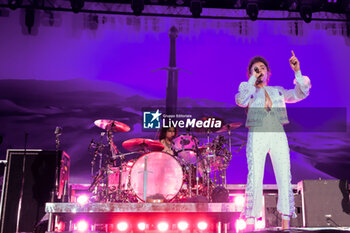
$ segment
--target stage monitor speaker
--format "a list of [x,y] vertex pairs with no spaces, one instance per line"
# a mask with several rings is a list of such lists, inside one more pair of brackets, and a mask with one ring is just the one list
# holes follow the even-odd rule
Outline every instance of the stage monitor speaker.
[[[7,165],[5,169],[1,202],[1,233],[12,233],[16,232],[17,224],[17,219],[19,219],[18,232],[32,232],[36,225],[42,218],[45,214],[45,203],[51,201],[51,194],[54,189],[54,200],[58,201],[62,198],[64,186],[68,184],[70,158],[64,151],[46,151],[29,149],[25,151],[22,149],[11,149],[7,151]],[[22,201],[19,209],[21,190],[23,190]],[[24,174],[23,172],[24,165]]]
[[[281,226],[282,220],[281,214],[277,211],[277,205],[278,197],[277,193],[273,193],[271,194],[264,194],[264,206],[265,226],[266,228],[279,227]],[[294,194],[295,206],[295,212],[297,216],[296,218],[291,218],[290,222],[290,226],[293,227],[301,227],[302,225],[302,209],[301,196],[298,194]]]
[[349,191],[348,182],[344,180],[303,180],[298,183],[298,189],[301,194],[303,210],[303,227],[350,227],[350,214]]

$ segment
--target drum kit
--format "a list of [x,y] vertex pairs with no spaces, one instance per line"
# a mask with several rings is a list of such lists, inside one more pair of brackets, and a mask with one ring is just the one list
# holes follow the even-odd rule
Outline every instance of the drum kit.
[[[113,142],[113,133],[130,132],[130,127],[124,123],[113,120],[101,119],[94,122],[97,127],[103,129],[99,142],[90,141],[89,151],[92,155],[91,166],[92,181],[89,190],[92,194],[91,201],[97,202],[184,202],[196,197],[204,197],[211,202],[211,193],[216,186],[226,186],[226,170],[230,163],[232,157],[231,144],[231,131],[241,126],[241,123],[233,123],[225,125],[215,132],[212,128],[196,132],[201,133],[207,133],[207,142],[203,144],[192,134],[188,130],[186,134],[175,137],[172,141],[172,149],[174,155],[163,152],[164,146],[161,142],[152,139],[140,138],[128,139],[122,143],[123,148],[129,152],[121,153]],[[227,141],[223,135],[218,135],[210,141],[210,135],[216,133],[228,132],[229,140]],[[130,156],[135,157],[130,160]]]

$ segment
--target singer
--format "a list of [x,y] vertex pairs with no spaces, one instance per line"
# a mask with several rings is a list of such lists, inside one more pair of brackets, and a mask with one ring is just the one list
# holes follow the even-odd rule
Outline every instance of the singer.
[[285,103],[294,103],[304,99],[309,95],[309,90],[311,87],[310,79],[306,76],[302,76],[300,69],[300,63],[292,50],[292,56],[289,60],[290,65],[295,74],[294,89],[287,90],[279,86],[268,86],[270,75],[270,68],[266,59],[260,56],[256,56],[251,59],[248,66],[248,82],[242,82],[239,86],[239,92],[235,96],[236,103],[241,107],[248,108],[246,126],[249,130],[246,151],[248,170],[247,184],[245,193],[246,197],[246,202],[243,214],[247,220],[247,231],[254,230],[255,219],[262,217],[263,179],[266,155],[268,152],[271,158],[278,188],[278,198],[277,209],[282,216],[282,229],[288,229],[291,216],[295,217],[294,197],[291,184],[290,157],[289,148],[286,134],[282,125],[289,123],[287,115]]

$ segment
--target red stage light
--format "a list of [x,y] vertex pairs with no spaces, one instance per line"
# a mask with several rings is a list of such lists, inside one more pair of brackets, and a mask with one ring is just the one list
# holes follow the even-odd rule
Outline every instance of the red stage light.
[[197,226],[199,230],[203,230],[202,231],[207,229],[208,225],[208,223],[204,221],[199,221],[201,222],[198,222]]
[[146,228],[146,223],[142,222],[140,222],[140,224],[139,222],[137,226],[140,231],[144,231]]
[[89,196],[85,194],[80,195],[77,199],[77,203],[81,205],[84,205],[88,203],[89,201]]
[[123,232],[127,230],[128,228],[128,223],[124,222],[119,222],[117,225],[117,227],[118,231]]
[[188,229],[189,225],[188,223],[184,221],[179,221],[181,222],[178,222],[177,226],[179,230],[184,231],[187,229]]
[[247,226],[246,222],[242,219],[238,219],[235,224],[236,232],[238,232],[244,230]]
[[168,230],[169,226],[169,224],[165,222],[161,222],[157,224],[157,229],[162,232],[164,232]]
[[89,223],[88,222],[84,220],[80,220],[79,222],[78,220],[77,227],[78,232],[85,232],[87,231],[89,227]]

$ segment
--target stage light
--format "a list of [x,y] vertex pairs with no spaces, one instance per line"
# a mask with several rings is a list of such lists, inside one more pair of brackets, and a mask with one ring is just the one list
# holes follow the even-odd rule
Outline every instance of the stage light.
[[89,227],[89,223],[88,222],[84,220],[80,220],[79,222],[78,220],[77,227],[77,231],[80,232],[85,232],[87,231]]
[[311,6],[306,4],[302,4],[300,7],[300,15],[303,20],[307,23],[310,23],[312,18],[312,8]]
[[28,30],[28,33],[31,34],[32,27],[34,26],[35,16],[35,12],[34,8],[30,7],[29,7],[25,9],[25,24]]
[[245,197],[242,195],[238,195],[234,197],[234,204],[238,206],[244,206],[245,202]]
[[169,226],[169,224],[165,222],[161,222],[157,224],[157,229],[162,232],[164,232],[168,230]]
[[124,222],[119,222],[117,225],[117,227],[118,231],[123,232],[127,230],[128,228],[128,223]]
[[84,0],[70,0],[72,10],[74,13],[78,13],[84,6]]
[[22,0],[8,0],[8,4],[10,9],[14,10],[21,6],[22,4]]
[[138,226],[138,230],[143,231],[146,229],[146,223],[142,222],[140,222],[139,224],[138,222],[137,228]]
[[258,1],[256,0],[247,0],[246,12],[248,16],[249,16],[252,21],[258,20],[257,19],[259,11],[258,6]]
[[203,231],[207,229],[208,225],[208,223],[204,221],[199,221],[201,222],[198,222],[197,226],[199,230],[202,230]]
[[300,15],[303,20],[307,23],[310,23],[312,18],[312,14],[313,12],[321,10],[324,3],[322,0],[300,0]]
[[134,15],[138,16],[141,15],[141,14],[144,9],[144,0],[132,0],[131,5],[131,7],[133,11]]
[[264,229],[265,227],[265,221],[259,220],[260,221],[256,221],[255,224],[255,229],[260,230],[260,229]]
[[242,219],[238,219],[235,223],[235,227],[237,232],[244,230],[247,226],[246,222]]
[[202,5],[201,0],[191,0],[190,5],[190,12],[191,12],[193,17],[195,18],[199,18],[201,13],[202,13]]
[[184,230],[188,229],[189,225],[188,223],[184,221],[179,221],[181,222],[178,222],[177,226],[180,231],[186,231]]
[[83,206],[84,205],[86,205],[89,201],[89,196],[87,194],[84,194],[80,195],[77,199],[77,203]]

